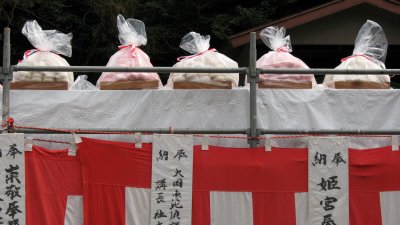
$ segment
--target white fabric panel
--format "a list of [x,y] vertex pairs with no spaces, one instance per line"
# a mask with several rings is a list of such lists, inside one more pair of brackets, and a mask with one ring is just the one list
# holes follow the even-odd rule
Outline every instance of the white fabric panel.
[[253,215],[252,192],[210,192],[211,225],[253,225]]
[[[156,129],[173,127],[177,129],[245,129],[249,127],[249,89],[244,88],[229,90],[143,90],[121,91],[27,91],[17,90],[11,91],[10,106],[10,114],[18,124],[48,127],[64,127],[67,120],[70,128],[121,128]],[[266,129],[396,129],[400,126],[400,122],[397,118],[396,109],[400,108],[400,90],[336,90],[322,89],[305,90],[261,89],[257,91],[258,127]]]
[[83,225],[84,221],[84,217],[83,200],[83,196],[68,196],[65,216],[64,225]]
[[381,213],[382,221],[382,225],[399,225],[400,223],[400,191],[394,191],[392,192],[381,192],[380,195]]
[[[82,129],[93,128],[128,129],[167,129],[171,127],[178,129],[205,129],[210,130],[249,129],[249,88],[239,88],[231,90],[142,90],[120,91],[46,91],[12,90],[10,98],[10,114],[15,120],[17,125],[66,128],[78,128]],[[397,110],[400,106],[400,90],[323,90],[319,89],[307,90],[259,89],[257,95],[258,129],[352,129],[356,130],[379,129],[398,129],[400,122],[397,118]],[[390,141],[374,141],[379,139],[361,138],[354,142],[350,139],[350,147],[359,148],[372,148],[390,145]],[[249,147],[247,141],[238,139],[222,139],[210,138],[210,145],[215,145],[229,147]],[[304,142],[292,139],[285,139],[276,144],[272,143],[272,147],[305,147]],[[128,135],[84,135],[90,137],[120,141],[131,141],[132,137]],[[41,142],[41,146],[52,148],[67,148],[62,144],[47,144]],[[63,139],[61,135],[50,135],[56,140],[67,140],[70,135]],[[151,142],[151,137],[145,135],[142,142]],[[35,137],[49,139],[49,135],[38,135]],[[201,143],[195,140],[195,144]]]
[[[391,145],[392,144],[390,136],[384,137],[373,137],[373,138],[366,136],[361,136],[357,137],[355,136],[351,137],[347,137],[349,144],[349,148],[362,150],[364,149],[377,148]],[[298,137],[294,138],[272,138],[272,147],[293,148],[307,148],[308,144],[308,138],[310,137]],[[260,145],[264,145],[264,140],[260,140]]]
[[400,90],[339,90],[329,89],[297,90],[270,89],[272,90],[257,90],[258,97],[257,101],[258,109],[258,124],[260,128],[269,129],[295,129],[299,130],[304,129],[359,129],[363,130],[370,129],[398,129],[400,122],[397,118],[396,110],[400,107]]
[[295,199],[296,217],[296,225],[309,225],[308,214],[308,193],[306,192],[302,192],[300,193],[295,193]]
[[142,129],[167,129],[171,127],[178,129],[246,129],[248,125],[248,101],[249,91],[245,89],[236,89],[234,90],[144,90],[116,91],[29,91],[18,90],[11,91],[10,102],[10,114],[15,120],[17,124],[47,127],[89,128]]
[[140,188],[136,188],[126,187],[125,190],[125,225],[145,225],[150,224],[150,189]]

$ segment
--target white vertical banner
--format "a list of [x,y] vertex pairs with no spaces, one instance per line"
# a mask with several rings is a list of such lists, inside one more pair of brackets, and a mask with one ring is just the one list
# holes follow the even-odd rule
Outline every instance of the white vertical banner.
[[25,171],[24,148],[24,134],[1,134],[0,137],[0,224],[15,225],[26,225],[25,208]]
[[311,137],[309,141],[308,168],[308,189],[309,225],[349,225],[349,202],[348,153],[348,139],[341,137]]
[[193,136],[189,135],[153,135],[152,164],[152,176],[151,199],[151,214],[150,212],[151,225],[190,225],[192,212],[192,187],[193,165]]

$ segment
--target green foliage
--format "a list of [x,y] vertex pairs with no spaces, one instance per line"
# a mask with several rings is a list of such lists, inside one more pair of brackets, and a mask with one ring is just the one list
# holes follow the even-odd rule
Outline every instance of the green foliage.
[[[145,24],[148,37],[148,44],[142,48],[150,57],[154,65],[161,66],[170,66],[174,64],[178,56],[189,54],[179,48],[180,39],[187,33],[193,31],[211,35],[211,46],[222,50],[227,44],[227,38],[231,35],[299,10],[299,0],[289,0],[285,1],[273,0],[258,1],[254,0],[243,1],[235,0],[216,0],[212,1],[206,0],[1,0],[0,5],[0,23],[2,27],[9,26],[12,30],[12,63],[16,64],[25,50],[33,48],[21,33],[21,29],[26,20],[37,20],[43,29],[55,29],[67,33],[72,32],[74,36],[72,41],[73,47],[72,59],[67,59],[71,65],[105,65],[111,55],[115,53],[119,44],[116,26],[116,15],[121,14],[126,18],[134,18],[142,20]],[[313,2],[323,2],[320,0],[313,0]]]

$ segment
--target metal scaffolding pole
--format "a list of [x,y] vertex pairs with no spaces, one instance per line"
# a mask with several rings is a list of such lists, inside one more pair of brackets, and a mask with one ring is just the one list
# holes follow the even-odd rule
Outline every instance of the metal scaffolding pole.
[[[11,66],[13,71],[57,71],[80,72],[146,72],[169,73],[238,73],[244,75],[248,73],[248,68],[244,67],[236,68],[191,68],[159,67],[117,67],[95,66],[17,66]],[[312,74],[319,75],[330,74],[353,75],[378,74],[387,75],[385,74],[393,75],[400,74],[400,69],[318,69],[320,68],[312,69],[257,69],[254,67],[256,72],[260,74],[287,74],[291,75],[302,74]]]
[[247,71],[245,67],[239,68],[187,68],[165,67],[117,67],[95,66],[14,66],[13,69],[15,71],[60,71],[65,72],[63,71],[76,72],[146,72],[169,73],[233,73],[246,74]]
[[20,133],[43,134],[66,134],[70,133],[85,134],[96,134],[107,133],[107,132],[111,133],[120,134],[127,133],[127,134],[140,132],[141,133],[167,134],[172,134],[170,133],[177,134],[247,134],[247,129],[241,129],[219,130],[201,130],[179,129],[173,129],[175,130],[167,129],[100,129],[96,128],[90,129],[76,129],[56,128],[44,129],[38,128],[40,129],[20,128],[16,128],[12,131]]
[[[83,134],[125,134],[138,133],[138,132],[146,134],[172,134],[170,133],[179,134],[241,134],[245,135],[249,133],[247,129],[211,130],[201,130],[179,129],[174,129],[173,131],[169,129],[118,129],[106,128],[102,129],[96,128],[91,129],[61,128],[40,128],[36,129],[32,128],[14,128],[13,131],[18,133],[41,134],[68,134],[72,133]],[[400,135],[400,130],[360,130],[362,129],[355,130],[347,129],[349,130],[339,129],[315,129],[307,130],[285,129],[276,129],[272,130],[268,129],[259,129],[258,132],[261,135],[265,134],[278,135]],[[255,139],[259,139],[256,135]]]
[[250,116],[250,128],[248,136],[249,136],[249,143],[251,148],[252,148],[256,147],[259,142],[259,141],[260,140],[256,139],[259,135],[257,132],[257,104],[256,100],[257,90],[257,85],[259,78],[258,73],[256,69],[256,61],[257,57],[256,46],[256,33],[251,31],[250,36],[250,49],[249,64],[248,81],[250,84],[250,100],[249,98],[250,110],[249,112]]
[[291,75],[300,74],[311,74],[320,75],[331,74],[352,75],[360,75],[373,74],[380,75],[378,74],[385,75],[393,75],[400,74],[400,69],[317,69],[319,68],[313,69],[284,69],[280,68],[278,69],[261,69],[259,70],[260,74],[293,74]]
[[273,134],[280,135],[278,134],[295,135],[316,135],[320,134],[325,135],[336,135],[334,134],[342,135],[400,135],[400,130],[363,130],[359,129],[355,130],[348,129],[350,130],[340,129],[315,129],[307,130],[285,129],[278,130],[278,129],[273,130],[267,129],[261,129],[259,130],[261,134]]
[[[3,65],[2,69],[3,79],[2,110],[2,124],[6,123],[9,117],[9,110],[10,88],[10,73],[11,69],[10,64],[11,53],[10,38],[10,28],[4,28],[4,36],[3,41],[4,39],[3,56]],[[6,133],[8,129],[3,129],[3,132]]]

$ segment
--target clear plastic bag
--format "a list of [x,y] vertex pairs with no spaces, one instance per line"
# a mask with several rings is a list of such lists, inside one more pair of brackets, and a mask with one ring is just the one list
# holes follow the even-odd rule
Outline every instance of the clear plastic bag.
[[[368,20],[360,29],[355,41],[355,45],[352,56],[341,59],[342,63],[334,69],[385,69],[385,65],[384,62],[386,58],[388,43],[384,32],[380,25],[373,21]],[[325,75],[323,83],[325,87],[334,88],[372,88],[383,89],[390,88],[390,79],[389,75],[333,75]]]
[[[27,21],[23,27],[22,32],[36,49],[32,49],[25,52],[22,60],[17,64],[23,66],[70,66],[66,60],[58,55],[60,54],[69,57],[72,55],[72,49],[71,45],[72,33],[64,34],[56,30],[43,30],[35,20],[31,21]],[[69,86],[74,82],[74,77],[72,72],[58,72],[20,71],[14,73],[12,82],[68,82]]]
[[79,75],[71,87],[71,90],[98,90],[98,88],[94,85],[88,81],[87,80],[88,76],[86,75]]
[[[118,15],[117,20],[117,25],[119,32],[119,38],[121,45],[116,53],[111,56],[106,66],[109,67],[153,67],[147,54],[137,47],[147,44],[147,38],[144,24],[142,21],[130,18],[126,20],[122,15]],[[99,86],[101,82],[109,82],[132,81],[147,81],[158,80],[159,86],[163,86],[157,73],[131,72],[103,72],[97,82],[97,86]]]
[[[270,26],[261,31],[260,36],[262,40],[272,51],[269,52],[263,55],[256,63],[257,68],[267,69],[280,68],[286,68],[309,69],[309,67],[300,59],[290,54],[292,51],[290,36],[285,36],[286,31],[284,27],[279,28],[274,26]],[[292,75],[286,74],[260,74],[260,84],[268,88],[311,88],[316,86],[316,81],[313,74],[296,74]]]
[[[211,68],[238,68],[238,63],[213,49],[209,49],[210,35],[203,36],[195,32],[190,32],[182,38],[180,45],[181,48],[192,54],[189,56],[179,57],[178,62],[172,67]],[[239,74],[233,73],[171,73],[166,86],[172,88],[175,82],[187,81],[199,83],[222,85],[231,82],[232,86],[237,87],[239,80]]]

